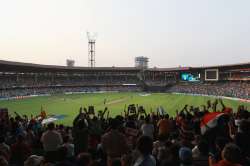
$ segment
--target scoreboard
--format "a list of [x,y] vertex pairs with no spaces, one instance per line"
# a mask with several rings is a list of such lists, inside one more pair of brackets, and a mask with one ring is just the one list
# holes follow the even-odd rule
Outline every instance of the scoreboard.
[[218,81],[219,77],[219,73],[218,69],[206,69],[205,72],[205,81]]

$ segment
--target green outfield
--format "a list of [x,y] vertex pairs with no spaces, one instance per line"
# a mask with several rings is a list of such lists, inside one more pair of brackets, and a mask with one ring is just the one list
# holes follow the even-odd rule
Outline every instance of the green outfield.
[[[162,106],[170,115],[174,115],[176,109],[181,109],[186,104],[190,105],[199,106],[205,104],[208,99],[214,99],[211,97],[196,96],[182,95],[173,94],[157,93],[147,94],[136,92],[125,93],[113,92],[106,93],[77,94],[63,95],[58,95],[38,97],[23,99],[3,101],[0,101],[0,107],[4,107],[8,108],[11,114],[17,112],[22,115],[22,114],[31,115],[39,115],[42,106],[46,111],[48,115],[65,115],[65,118],[57,121],[58,123],[62,123],[68,125],[72,125],[73,118],[77,115],[81,106],[86,107],[90,105],[94,105],[96,111],[103,110],[105,106],[104,101],[106,98],[106,105],[110,111],[110,115],[113,116],[120,114],[123,112],[125,105],[134,104],[143,105],[147,112],[151,110],[155,111],[157,107]],[[231,100],[223,100],[226,106],[232,107],[235,111],[237,109],[238,105],[243,104],[249,108],[250,108],[250,103],[241,103],[237,101]]]

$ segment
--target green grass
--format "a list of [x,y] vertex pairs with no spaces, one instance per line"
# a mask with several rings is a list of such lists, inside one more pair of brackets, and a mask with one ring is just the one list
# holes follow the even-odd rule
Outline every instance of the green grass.
[[[175,115],[175,110],[183,108],[185,104],[197,106],[202,106],[200,105],[205,104],[208,99],[214,99],[210,97],[182,95],[161,93],[153,93],[148,96],[142,96],[135,92],[123,93],[119,93],[101,93],[83,94],[61,95],[38,97],[24,99],[4,101],[0,101],[0,107],[7,107],[12,115],[14,112],[18,112],[19,114],[34,115],[38,115],[40,112],[41,104],[48,114],[57,115],[66,115],[66,118],[58,121],[58,123],[62,123],[68,125],[72,125],[73,118],[77,115],[81,106],[86,107],[89,105],[94,105],[96,110],[103,110],[105,106],[103,104],[105,97],[107,100],[107,106],[110,111],[110,115],[113,116],[120,114],[124,110],[124,106],[130,104],[136,104],[143,105],[147,112],[151,110],[155,111],[158,106],[162,106],[170,115]],[[226,106],[232,107],[234,111],[237,110],[238,105],[243,104],[249,108],[250,108],[250,103],[241,103],[237,101],[231,100],[223,100]]]

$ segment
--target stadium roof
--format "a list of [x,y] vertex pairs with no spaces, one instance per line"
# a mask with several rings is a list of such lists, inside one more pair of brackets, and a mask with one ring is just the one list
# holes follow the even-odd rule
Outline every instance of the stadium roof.
[[168,68],[158,68],[154,67],[156,68],[149,68],[148,71],[162,71],[166,72],[170,71],[168,72],[173,71],[184,71],[192,69],[189,67],[182,67]]
[[208,66],[196,67],[199,68],[226,68],[230,67],[228,68],[237,67],[250,67],[250,62],[245,62],[247,63],[242,63],[232,64],[218,65]]
[[[132,72],[132,71],[136,72],[140,71],[140,69],[135,67],[92,67],[94,68],[88,67],[70,67],[64,66],[50,65],[46,65],[30,63],[15,62],[11,61],[0,60],[0,71],[11,72],[9,71],[16,72],[14,71],[23,72],[72,72],[93,71],[128,71]],[[192,67],[186,67],[166,68],[150,68],[146,70],[148,71],[166,71],[164,72],[179,71],[195,70],[204,69],[214,68],[225,69],[239,69],[250,68],[250,62],[246,63],[230,64],[224,65],[212,66]]]
[[15,62],[9,61],[0,60],[0,71],[14,71],[25,72],[29,71],[40,72],[48,71],[48,70],[52,72],[66,72],[64,71],[71,72],[92,71],[139,71],[140,69],[133,67],[93,67],[95,68],[87,67],[71,67],[63,66],[49,65],[45,65],[30,63]]

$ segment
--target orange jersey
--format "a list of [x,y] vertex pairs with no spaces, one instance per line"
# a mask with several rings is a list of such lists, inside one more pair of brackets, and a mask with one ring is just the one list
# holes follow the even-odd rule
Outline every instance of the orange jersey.
[[164,134],[162,135],[167,134],[169,133],[169,121],[166,119],[161,119],[158,123],[157,125],[159,129],[159,135]]

